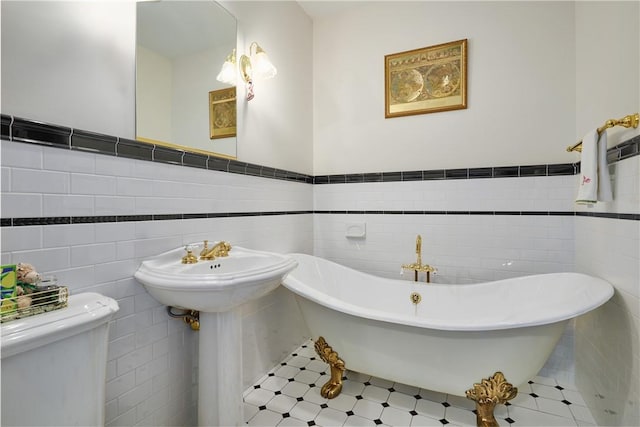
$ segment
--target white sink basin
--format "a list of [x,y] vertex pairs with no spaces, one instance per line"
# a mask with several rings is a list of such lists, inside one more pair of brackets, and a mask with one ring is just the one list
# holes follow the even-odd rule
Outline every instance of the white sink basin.
[[[297,262],[289,256],[268,252],[252,250],[235,246],[228,252],[228,257],[219,257],[213,260],[200,260],[194,264],[183,264],[181,260],[185,253],[185,249],[181,247],[143,261],[134,276],[142,284],[152,296],[165,305],[205,312],[221,312],[230,310],[248,301],[261,297],[277,287],[287,273],[297,266]],[[189,245],[196,257],[202,249],[202,244]]]

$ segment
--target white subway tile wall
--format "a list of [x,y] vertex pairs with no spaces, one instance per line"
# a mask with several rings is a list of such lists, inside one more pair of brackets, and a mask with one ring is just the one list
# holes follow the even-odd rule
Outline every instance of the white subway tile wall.
[[[415,261],[415,237],[421,233],[423,241],[423,261],[439,269],[433,280],[442,283],[470,283],[527,274],[573,270],[574,255],[573,248],[573,216],[548,215],[549,211],[572,213],[575,184],[575,176],[555,176],[551,177],[501,178],[380,183],[314,185],[314,210],[319,211],[389,211],[414,210],[451,213],[410,214],[328,213],[316,214],[314,218],[314,254],[386,277],[399,278],[400,265]],[[365,222],[367,235],[365,239],[345,238],[346,225],[353,222]],[[543,215],[520,215],[520,212],[539,213]],[[469,212],[485,211],[481,216]]]
[[[576,323],[576,384],[590,409],[598,425],[618,425],[633,426],[640,425],[640,221],[622,221],[613,219],[578,217],[576,221],[576,267],[578,271],[606,278],[615,286],[616,292],[612,300],[599,309],[579,318]],[[611,169],[614,175],[614,203],[610,205],[599,205],[591,209],[602,212],[640,213],[640,155],[617,163]]]
[[[110,426],[153,425],[196,425],[197,334],[181,321],[168,318],[164,308],[132,277],[142,258],[189,243],[204,240],[228,240],[235,245],[282,252],[312,252],[312,221],[311,214],[204,219],[22,226],[2,227],[2,263],[30,262],[43,274],[54,275],[74,293],[95,291],[116,299],[121,307],[110,326],[106,392],[106,424]],[[312,185],[251,177],[12,142],[2,141],[2,218],[12,218],[228,212],[312,211]],[[254,381],[309,336],[291,294],[285,288],[280,290],[243,307],[244,346],[247,350],[244,362],[245,386]]]
[[[400,278],[400,264],[415,261],[415,236],[423,236],[423,260],[439,269],[432,281],[463,284],[536,273],[578,270],[606,278],[616,286],[616,297],[604,308],[578,320],[575,329],[569,327],[541,374],[571,384],[574,380],[599,424],[638,425],[639,283],[639,221],[563,215],[575,210],[589,212],[640,213],[639,155],[612,165],[615,201],[608,205],[575,208],[576,176],[567,176],[314,185],[203,170],[34,145],[2,141],[2,218],[75,217],[102,215],[146,215],[224,212],[314,211],[322,213],[286,215],[2,227],[2,263],[31,262],[44,274],[54,274],[74,292],[94,290],[119,300],[120,310],[111,324],[107,387],[107,425],[194,425],[196,415],[197,335],[182,323],[168,318],[164,309],[131,277],[142,258],[201,239],[228,240],[237,245],[277,251],[311,253],[384,277]],[[244,349],[244,387],[249,386],[308,337],[293,296],[284,288],[271,294],[243,307]],[[346,226],[354,222],[366,224],[366,238],[345,238]],[[394,213],[333,213],[329,211],[390,211]],[[401,211],[433,211],[428,214],[397,213]],[[574,371],[574,333],[577,363]]]

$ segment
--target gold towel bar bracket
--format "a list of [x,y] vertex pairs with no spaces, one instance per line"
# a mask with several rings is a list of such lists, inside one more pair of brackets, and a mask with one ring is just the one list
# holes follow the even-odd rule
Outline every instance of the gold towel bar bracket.
[[[620,119],[611,119],[606,121],[605,124],[597,129],[598,133],[600,134],[605,131],[609,128],[617,126],[622,126],[628,128],[632,127],[637,128],[640,122],[640,113],[634,113],[626,116]],[[569,152],[577,151],[580,152],[582,151],[582,141],[579,142],[571,146],[567,147],[566,151]]]

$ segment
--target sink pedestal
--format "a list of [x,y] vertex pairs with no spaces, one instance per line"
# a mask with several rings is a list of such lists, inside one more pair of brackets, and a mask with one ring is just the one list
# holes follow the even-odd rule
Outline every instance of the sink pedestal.
[[[210,260],[182,263],[184,248],[177,248],[143,261],[134,276],[156,300],[166,305],[200,312],[199,357],[198,422],[200,426],[236,426],[244,424],[242,397],[242,323],[240,305],[262,297],[278,287],[284,278],[298,263],[290,256],[269,252],[252,250],[235,246],[223,256]],[[188,245],[192,253],[199,253],[205,247],[196,245]],[[230,249],[229,243],[219,242],[213,247],[223,244]],[[185,261],[194,261],[188,257]]]
[[199,426],[238,426],[244,424],[242,397],[242,321],[240,310],[236,308],[229,311],[213,313],[200,312],[199,355],[198,422]]

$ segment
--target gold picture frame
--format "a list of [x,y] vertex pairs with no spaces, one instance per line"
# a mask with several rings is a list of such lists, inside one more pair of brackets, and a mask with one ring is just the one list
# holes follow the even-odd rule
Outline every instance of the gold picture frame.
[[429,113],[467,108],[467,39],[455,41],[393,54],[385,55],[385,118],[390,118],[403,116]]
[[236,87],[210,91],[209,94],[209,115],[210,139],[216,139],[236,136]]

